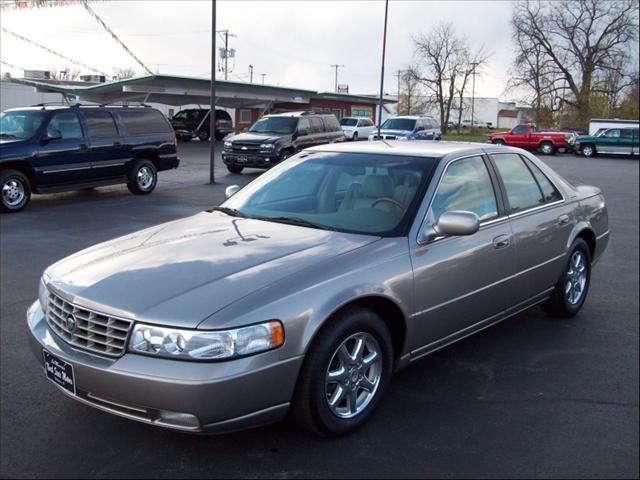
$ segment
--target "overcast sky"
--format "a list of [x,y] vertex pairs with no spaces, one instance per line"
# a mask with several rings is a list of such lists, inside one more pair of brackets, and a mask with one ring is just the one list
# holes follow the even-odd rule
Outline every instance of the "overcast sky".
[[[238,36],[230,39],[230,47],[237,49],[235,63],[229,80],[249,81],[249,64],[254,66],[254,83],[262,82],[260,73],[266,73],[265,83],[326,91],[334,90],[334,71],[329,64],[344,64],[339,73],[339,83],[348,83],[351,93],[372,94],[378,92],[384,13],[384,1],[236,1],[217,1],[217,30],[227,29]],[[397,81],[393,74],[411,62],[414,49],[411,36],[427,31],[438,22],[450,22],[475,46],[484,45],[492,55],[476,85],[476,96],[510,98],[503,94],[513,54],[510,23],[511,3],[507,1],[409,1],[391,0],[389,7],[385,92],[396,93]],[[150,68],[161,73],[191,76],[209,76],[210,58],[211,3],[207,1],[106,1],[90,3],[91,7],[134,53]],[[3,27],[79,61],[110,74],[117,68],[131,67],[140,75],[144,71],[102,28],[81,5],[1,12],[0,22]],[[27,69],[63,69],[69,64],[61,59],[2,32],[0,40],[0,56],[2,61]],[[2,64],[2,73],[23,74]]]

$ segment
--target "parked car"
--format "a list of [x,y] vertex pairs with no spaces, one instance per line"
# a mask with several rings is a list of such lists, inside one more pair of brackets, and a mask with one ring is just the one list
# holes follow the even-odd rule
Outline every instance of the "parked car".
[[431,117],[407,116],[399,116],[388,118],[381,126],[380,137],[378,137],[378,133],[376,129],[368,138],[370,140],[377,140],[381,139],[388,140],[440,140],[442,133],[438,122]]
[[584,128],[576,127],[564,127],[559,130],[562,132],[566,132],[575,134],[577,136],[582,135],[586,135],[588,134],[588,130]]
[[640,128],[640,122],[637,120],[606,119],[591,119],[589,123],[589,127],[587,132],[581,134],[588,135],[597,135],[597,132],[602,130],[614,128]]
[[610,128],[601,130],[595,136],[584,135],[578,136],[576,142],[576,150],[586,157],[592,157],[598,154],[640,155],[639,138],[639,128]]
[[174,131],[162,113],[152,108],[146,107],[43,106],[7,110],[0,115],[0,188],[2,192],[1,211],[16,212],[26,208],[32,193],[48,193],[126,183],[131,192],[138,195],[152,193],[157,183],[157,171],[177,168],[179,164]]
[[345,137],[337,119],[334,114],[321,114],[305,111],[274,114],[263,116],[246,131],[225,140],[222,155],[223,161],[231,173],[240,174],[245,167],[268,169],[284,160],[302,149],[316,145],[343,141]]
[[[91,247],[47,267],[40,282],[39,299],[26,312],[32,348],[47,377],[72,398],[99,409],[153,425],[185,431],[230,431],[277,421],[289,412],[296,422],[323,435],[347,434],[363,424],[381,401],[393,371],[537,304],[553,316],[570,317],[579,312],[587,297],[593,265],[601,258],[609,239],[607,210],[602,193],[595,186],[573,186],[528,152],[507,147],[435,142],[361,142],[318,146],[304,150],[242,188],[227,187],[228,200],[216,208]],[[34,408],[45,408],[49,399],[34,399]],[[74,422],[83,422],[82,410],[73,415]]]
[[[196,137],[202,141],[208,141],[210,137],[210,109],[185,109],[175,114],[170,121],[175,131],[178,138],[183,141],[188,141]],[[234,132],[233,123],[230,114],[224,110],[216,109],[215,128],[215,139],[220,140],[229,134]]]
[[354,117],[343,117],[340,121],[341,128],[347,138],[356,141],[360,139],[366,139],[373,133],[375,126],[373,122],[370,118]]
[[488,143],[518,147],[533,150],[537,150],[544,154],[554,154],[560,149],[568,152],[573,150],[576,138],[575,134],[567,132],[561,132],[546,130],[542,131],[538,131],[536,126],[532,124],[520,124],[512,129],[511,131],[490,133],[487,137]]

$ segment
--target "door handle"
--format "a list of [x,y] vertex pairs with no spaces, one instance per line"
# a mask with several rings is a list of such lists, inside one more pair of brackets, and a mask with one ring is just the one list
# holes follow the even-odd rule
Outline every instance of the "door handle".
[[506,235],[501,235],[494,238],[493,240],[493,244],[494,248],[499,249],[508,247],[510,244],[510,236],[505,234]]
[[80,144],[79,148],[82,150],[86,150],[88,149],[88,145],[86,144]]
[[115,147],[119,147],[121,146],[121,142],[116,142],[112,145]]
[[567,215],[565,214],[558,217],[558,223],[561,225],[565,225],[569,223],[570,221],[570,217]]

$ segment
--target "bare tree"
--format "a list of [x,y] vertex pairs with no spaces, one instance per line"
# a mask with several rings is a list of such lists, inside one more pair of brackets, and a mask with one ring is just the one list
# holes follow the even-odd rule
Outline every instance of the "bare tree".
[[485,50],[484,46],[482,44],[477,50],[473,51],[467,48],[462,51],[463,61],[463,67],[459,79],[457,90],[459,105],[458,111],[457,130],[460,134],[463,114],[465,110],[464,101],[464,95],[473,74],[480,75],[482,68],[486,63],[490,55]]
[[542,109],[545,100],[554,99],[565,84],[570,94],[562,100],[576,110],[576,120],[583,126],[587,124],[591,116],[591,102],[594,94],[605,94],[633,85],[627,67],[630,58],[629,51],[637,38],[638,24],[638,0],[614,0],[607,2],[596,0],[563,0],[551,2],[539,0],[523,0],[514,5],[512,20],[516,45],[518,51],[515,66],[523,79],[527,76],[527,69],[534,74],[528,84],[534,91],[538,108]]
[[450,113],[457,89],[456,85],[465,68],[465,52],[467,48],[466,39],[457,35],[455,28],[452,23],[440,23],[431,31],[413,38],[418,59],[418,65],[409,73],[425,87],[429,96],[433,97],[439,114],[442,131],[446,134]]
[[415,71],[415,67],[409,66],[403,72],[400,77],[400,95],[398,100],[397,111],[397,115],[402,115],[423,114],[426,104],[423,90],[419,82],[412,73]]
[[55,80],[66,80],[70,81],[77,80],[80,75],[80,70],[67,66],[62,69],[59,69],[55,67],[50,67],[49,71],[50,79]]
[[132,68],[128,67],[123,67],[125,68],[118,68],[114,70],[113,80],[119,80],[126,79],[134,77],[136,73]]

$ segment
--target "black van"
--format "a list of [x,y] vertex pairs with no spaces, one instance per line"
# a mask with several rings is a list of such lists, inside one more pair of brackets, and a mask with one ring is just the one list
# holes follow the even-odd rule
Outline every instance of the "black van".
[[[182,141],[188,141],[196,137],[203,141],[209,140],[210,134],[209,109],[185,109],[175,114],[170,121],[176,133],[177,138]],[[220,140],[230,133],[234,132],[231,116],[226,111],[217,109],[215,119],[215,140]]]
[[344,141],[345,136],[337,119],[334,114],[322,114],[306,111],[300,112],[290,112],[266,115],[257,120],[246,132],[235,135],[225,141],[222,155],[223,161],[231,173],[241,173],[244,167],[260,168],[267,169],[280,162],[302,149],[316,145]]
[[1,211],[16,212],[22,210],[30,200],[31,193],[49,193],[125,183],[133,194],[150,194],[156,186],[158,171],[177,168],[179,164],[175,134],[170,124],[161,112],[149,107],[93,107],[76,105],[72,106],[42,106],[7,110],[0,115],[0,171]]

